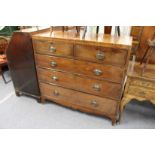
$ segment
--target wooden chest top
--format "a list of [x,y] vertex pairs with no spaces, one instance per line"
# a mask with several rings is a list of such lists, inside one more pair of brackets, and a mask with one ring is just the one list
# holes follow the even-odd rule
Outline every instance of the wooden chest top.
[[87,32],[84,39],[83,37],[82,39],[83,33],[82,29],[79,35],[77,35],[76,31],[72,30],[73,31],[64,31],[66,32],[60,31],[53,31],[52,34],[51,34],[49,29],[45,29],[44,31],[37,31],[39,32],[34,34],[33,33],[32,38],[37,39],[47,40],[58,41],[65,41],[71,43],[75,43],[91,45],[101,46],[108,47],[118,48],[125,49],[131,49],[132,43],[132,37],[128,36],[122,36],[118,37],[109,35],[99,34],[98,35],[91,33]]

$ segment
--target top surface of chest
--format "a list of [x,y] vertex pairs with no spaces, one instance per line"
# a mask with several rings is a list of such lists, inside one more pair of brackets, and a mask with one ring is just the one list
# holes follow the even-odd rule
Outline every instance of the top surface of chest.
[[91,45],[102,46],[106,47],[110,47],[126,49],[130,49],[132,44],[132,37],[126,36],[120,36],[120,37],[109,35],[99,34],[97,35],[93,33],[88,33],[88,31],[83,39],[83,31],[81,30],[79,35],[78,36],[76,31],[53,31],[51,34],[50,32],[47,28],[45,31],[43,31],[33,34],[32,37],[34,39],[38,39],[56,41],[65,41],[69,43],[77,43]]

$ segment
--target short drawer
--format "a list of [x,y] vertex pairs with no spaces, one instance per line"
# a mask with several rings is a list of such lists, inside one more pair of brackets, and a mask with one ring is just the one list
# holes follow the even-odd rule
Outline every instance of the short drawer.
[[87,60],[89,61],[101,63],[113,65],[120,66],[122,67],[126,63],[127,55],[128,54],[127,50],[117,49],[101,47],[90,46],[80,45],[75,45],[74,49],[75,53],[75,57],[79,58],[77,59]]
[[38,53],[35,57],[37,66],[46,68],[50,68],[55,70],[59,70],[83,75],[90,76],[97,79],[104,80],[104,79],[115,82],[120,83],[122,82],[124,70],[122,68],[109,65],[102,65],[100,64],[83,61],[58,57],[42,55],[38,55]]
[[55,41],[46,41],[38,40],[34,40],[33,43],[34,49],[36,53],[43,54],[53,55],[62,56],[73,56],[73,44],[63,42]]
[[121,91],[121,86],[120,84],[112,83],[105,81],[96,80],[91,78],[87,78],[82,76],[75,75],[70,73],[66,73],[58,71],[54,71],[45,69],[37,68],[38,76],[40,81],[44,82],[51,83],[64,87],[80,91],[103,97],[106,97],[114,99],[120,100],[122,92]]
[[117,111],[118,104],[117,101],[104,98],[103,98],[96,96],[87,94],[72,90],[63,88],[61,87],[49,85],[44,83],[40,83],[41,93],[44,97],[58,103],[69,106],[70,107],[75,106],[79,109],[81,108],[79,107],[84,107],[88,109],[92,110],[92,112],[98,111],[99,112],[103,115],[104,114],[111,115],[115,115]]
[[145,88],[137,86],[129,86],[128,90],[128,94],[135,95],[133,96],[137,96],[148,99],[149,100],[155,100],[155,90]]

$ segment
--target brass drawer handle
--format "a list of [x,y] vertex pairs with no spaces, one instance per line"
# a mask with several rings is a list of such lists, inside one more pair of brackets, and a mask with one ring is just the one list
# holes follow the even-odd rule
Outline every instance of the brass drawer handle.
[[54,90],[53,95],[58,96],[60,95],[58,91],[56,90]]
[[51,64],[52,67],[56,67],[57,65],[58,64],[54,61],[52,61]]
[[102,75],[104,73],[99,69],[94,69],[94,74],[98,76]]
[[96,53],[96,57],[98,60],[102,60],[106,57],[105,56],[104,52],[100,51],[98,51],[97,55]]
[[100,86],[98,84],[94,84],[92,87],[94,90],[99,91],[101,90]]
[[58,81],[58,77],[56,76],[52,76],[52,78],[54,81]]
[[55,51],[56,53],[56,48],[52,46],[50,46],[49,51],[54,53]]
[[91,102],[91,106],[92,105],[95,107],[99,106],[98,105],[96,100],[92,100]]

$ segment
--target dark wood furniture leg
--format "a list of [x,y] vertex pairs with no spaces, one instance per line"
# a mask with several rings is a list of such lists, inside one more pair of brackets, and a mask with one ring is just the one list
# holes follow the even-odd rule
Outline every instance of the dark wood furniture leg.
[[100,33],[99,32],[99,26],[97,26],[96,30],[96,34]]
[[120,26],[117,26],[117,31],[119,37],[120,35]]
[[6,84],[10,82],[11,82],[11,80],[7,81],[5,78],[3,70],[2,72],[2,77],[5,84]]
[[104,33],[107,34],[111,34],[112,26],[104,26]]
[[82,38],[84,39],[87,31],[87,25],[86,27],[85,25],[83,34]]

